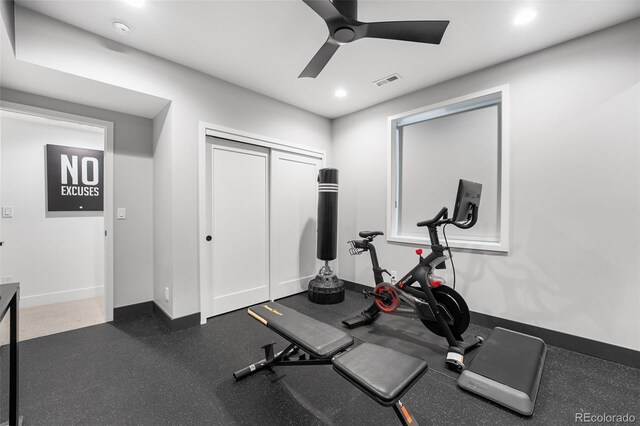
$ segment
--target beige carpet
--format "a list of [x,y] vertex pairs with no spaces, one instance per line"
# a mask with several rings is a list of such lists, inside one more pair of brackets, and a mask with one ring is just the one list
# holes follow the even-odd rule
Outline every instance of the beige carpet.
[[[22,341],[98,324],[105,322],[103,297],[92,298],[21,309],[19,313],[19,339]],[[0,325],[1,345],[9,342],[9,312]]]

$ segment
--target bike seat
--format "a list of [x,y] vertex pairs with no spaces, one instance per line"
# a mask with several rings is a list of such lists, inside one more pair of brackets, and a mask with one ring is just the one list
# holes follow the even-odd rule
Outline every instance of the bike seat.
[[380,235],[384,235],[384,233],[380,231],[363,231],[359,232],[359,234],[360,237],[365,238],[374,237]]

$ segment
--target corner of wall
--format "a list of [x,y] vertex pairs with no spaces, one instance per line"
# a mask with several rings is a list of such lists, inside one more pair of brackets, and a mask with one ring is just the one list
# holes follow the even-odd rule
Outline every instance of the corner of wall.
[[15,23],[14,0],[0,0],[0,12],[5,29],[11,45],[15,54]]
[[169,104],[153,119],[153,248],[154,252],[153,259],[153,280],[154,284],[153,295],[154,302],[171,317],[173,317],[173,254],[172,199],[172,149],[173,129],[171,104]]

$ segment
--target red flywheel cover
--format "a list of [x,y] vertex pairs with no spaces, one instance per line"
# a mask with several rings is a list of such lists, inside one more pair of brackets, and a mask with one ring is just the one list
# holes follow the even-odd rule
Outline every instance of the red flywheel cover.
[[378,308],[382,311],[386,313],[390,313],[394,311],[399,307],[400,301],[397,293],[395,289],[392,285],[384,283],[377,285],[374,291],[375,295],[385,295],[387,296],[384,300],[378,297],[375,297],[375,302]]

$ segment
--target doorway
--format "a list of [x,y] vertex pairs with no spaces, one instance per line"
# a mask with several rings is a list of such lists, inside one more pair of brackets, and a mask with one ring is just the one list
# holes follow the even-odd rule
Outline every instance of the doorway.
[[[2,282],[20,282],[21,289],[20,314],[20,339],[25,340],[105,322],[112,319],[111,235],[108,210],[111,200],[110,170],[112,142],[112,125],[101,121],[20,105],[3,103],[0,110],[1,130],[0,155],[0,234],[3,244],[0,250],[0,275]],[[52,180],[46,171],[53,172],[51,160],[55,155],[50,147],[61,147],[71,152],[66,156],[57,155],[67,176],[58,173],[58,178],[68,185],[69,193],[77,194],[79,188],[87,188],[86,193],[96,194],[101,191],[102,207],[93,209],[86,205],[79,205],[80,209],[52,208],[52,193],[48,185]],[[99,160],[92,155],[83,158],[79,152],[99,153]]]
[[316,274],[320,264],[316,257],[317,174],[323,163],[324,153],[308,152],[299,147],[289,152],[283,144],[275,146],[266,141],[253,138],[247,142],[211,136],[207,136],[203,142],[203,153],[201,197],[204,207],[201,211],[201,228],[203,240],[201,246],[201,323],[206,322],[206,318],[266,301],[280,298],[306,291],[309,280]]

